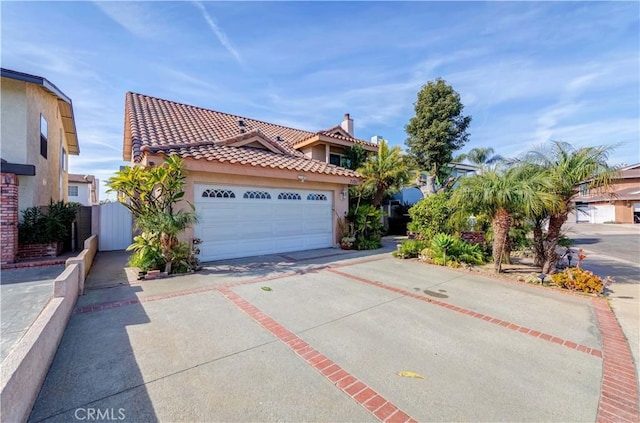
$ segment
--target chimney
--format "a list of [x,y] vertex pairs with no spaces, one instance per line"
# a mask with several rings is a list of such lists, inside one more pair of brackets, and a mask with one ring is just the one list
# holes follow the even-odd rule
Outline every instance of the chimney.
[[371,137],[371,143],[377,144],[381,143],[380,142],[383,138],[381,136],[377,135]]
[[353,125],[353,121],[350,117],[349,113],[344,114],[344,119],[342,122],[340,126],[352,137],[354,136]]

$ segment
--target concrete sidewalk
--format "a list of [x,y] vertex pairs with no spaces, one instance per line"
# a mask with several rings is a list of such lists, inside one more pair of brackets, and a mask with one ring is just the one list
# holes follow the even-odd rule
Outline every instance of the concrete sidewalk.
[[[30,421],[67,421],[84,418],[89,410],[111,413],[128,421],[406,421],[411,417],[421,421],[595,421],[603,404],[603,391],[609,396],[603,375],[609,375],[603,359],[616,360],[614,352],[606,352],[603,337],[610,343],[615,334],[598,330],[600,324],[610,325],[602,301],[516,283],[509,283],[388,257],[395,244],[389,243],[383,252],[354,253],[332,250],[212,263],[202,273],[111,288],[88,290],[78,303],[31,416]],[[425,379],[399,377],[401,371],[417,372]],[[623,416],[636,412],[631,406],[618,412]],[[623,357],[616,368],[628,369]],[[638,382],[624,377],[623,386]]]
[[65,265],[56,265],[2,270],[0,278],[0,295],[1,301],[0,324],[0,337],[1,341],[0,362],[4,360],[16,344],[28,330],[51,298],[53,293],[53,283],[55,279],[64,269]]

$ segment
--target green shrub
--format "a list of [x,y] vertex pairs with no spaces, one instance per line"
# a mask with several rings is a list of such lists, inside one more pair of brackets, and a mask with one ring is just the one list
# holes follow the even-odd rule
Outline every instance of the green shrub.
[[69,203],[51,201],[45,213],[41,207],[30,207],[22,211],[22,221],[18,226],[18,235],[20,244],[36,244],[58,242],[63,242],[70,238],[71,234],[71,225],[75,219],[78,210],[81,205],[73,202]]
[[359,206],[354,215],[351,215],[356,240],[353,247],[358,250],[365,250],[376,249],[381,247],[380,239],[384,229],[382,222],[383,212],[377,208],[368,204]]
[[408,210],[412,221],[406,226],[410,231],[422,235],[423,239],[430,240],[439,232],[444,232],[449,233],[452,229],[449,224],[449,219],[453,211],[449,204],[449,194],[445,192],[427,196],[421,200]]
[[480,246],[468,243],[456,237],[442,233],[435,235],[430,243],[428,248],[423,249],[421,252],[422,255],[429,258],[434,264],[444,265],[454,267],[459,267],[460,263],[473,264],[481,264],[485,262],[484,255]]
[[604,283],[602,279],[591,272],[578,267],[571,268],[567,268],[562,272],[551,275],[552,282],[557,285],[567,289],[591,293],[598,293],[602,292]]
[[405,259],[418,257],[422,250],[429,246],[429,241],[419,240],[406,240],[401,244],[400,248],[392,253],[393,256]]
[[129,259],[129,266],[137,267],[144,271],[164,269],[165,264],[158,235],[150,232],[144,232],[134,238],[134,242],[125,250],[134,252]]
[[367,239],[359,238],[361,239],[356,239],[354,246],[356,250],[371,250],[380,248],[382,245],[380,239],[381,238],[373,239]]

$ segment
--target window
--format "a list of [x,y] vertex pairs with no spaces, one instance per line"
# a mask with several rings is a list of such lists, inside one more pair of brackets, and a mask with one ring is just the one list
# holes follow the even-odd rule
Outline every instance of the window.
[[78,186],[70,186],[72,185],[68,186],[68,196],[71,197],[77,197],[78,195]]
[[67,155],[66,150],[62,146],[61,144],[61,148],[60,161],[61,161],[60,166],[61,171],[67,172]]
[[297,193],[285,192],[283,192],[278,195],[278,199],[281,200],[301,200],[301,196]]
[[202,197],[207,198],[205,197],[214,198],[236,198],[236,197],[234,192],[230,190],[218,189],[207,189],[202,193]]
[[338,154],[330,153],[329,158],[329,163],[334,165],[343,167],[348,168],[350,165],[350,160],[345,156]]
[[326,195],[322,194],[318,194],[312,193],[313,194],[308,194],[307,199],[307,200],[312,201],[326,201],[327,199]]
[[48,146],[48,125],[45,118],[41,113],[40,126],[40,152],[43,157],[47,160]]
[[330,154],[329,157],[329,163],[338,166],[340,166],[341,162],[341,156],[337,154]]
[[264,191],[246,191],[243,197],[246,199],[271,199],[271,197],[269,193]]

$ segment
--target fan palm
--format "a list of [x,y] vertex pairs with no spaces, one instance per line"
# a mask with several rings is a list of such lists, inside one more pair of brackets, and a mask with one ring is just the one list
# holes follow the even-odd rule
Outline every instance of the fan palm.
[[456,159],[460,161],[466,160],[482,168],[486,165],[490,165],[499,163],[505,160],[501,155],[494,154],[494,149],[490,147],[488,148],[477,148],[471,149],[468,153],[459,155]]
[[390,149],[385,139],[380,141],[377,154],[368,158],[364,165],[357,170],[364,177],[363,188],[374,190],[372,204],[377,207],[381,205],[383,199],[386,194],[391,191],[397,191],[403,188],[410,180],[410,173],[399,146],[394,147]]
[[[561,228],[567,220],[569,213],[575,209],[575,204],[571,201],[579,192],[579,186],[586,183],[589,188],[607,190],[617,173],[617,169],[608,165],[607,161],[609,154],[614,147],[610,146],[586,147],[576,149],[568,143],[554,141],[548,146],[527,153],[523,161],[533,167],[545,181],[546,191],[559,199],[558,209],[548,212],[549,224],[544,247],[539,250],[543,257],[538,257],[537,261],[542,262],[542,272],[547,274],[553,273],[557,259],[556,250],[561,233]],[[543,213],[541,217],[546,217]]]
[[527,211],[533,213],[539,213],[544,209],[552,205],[554,200],[552,195],[538,189],[540,181],[536,178],[525,179],[517,168],[509,168],[503,172],[493,169],[477,176],[462,179],[459,186],[454,192],[452,198],[452,204],[462,212],[483,213],[491,217],[494,236],[492,253],[494,262],[494,269],[497,274],[501,271],[501,266],[509,231],[513,221],[513,215],[521,211]]

